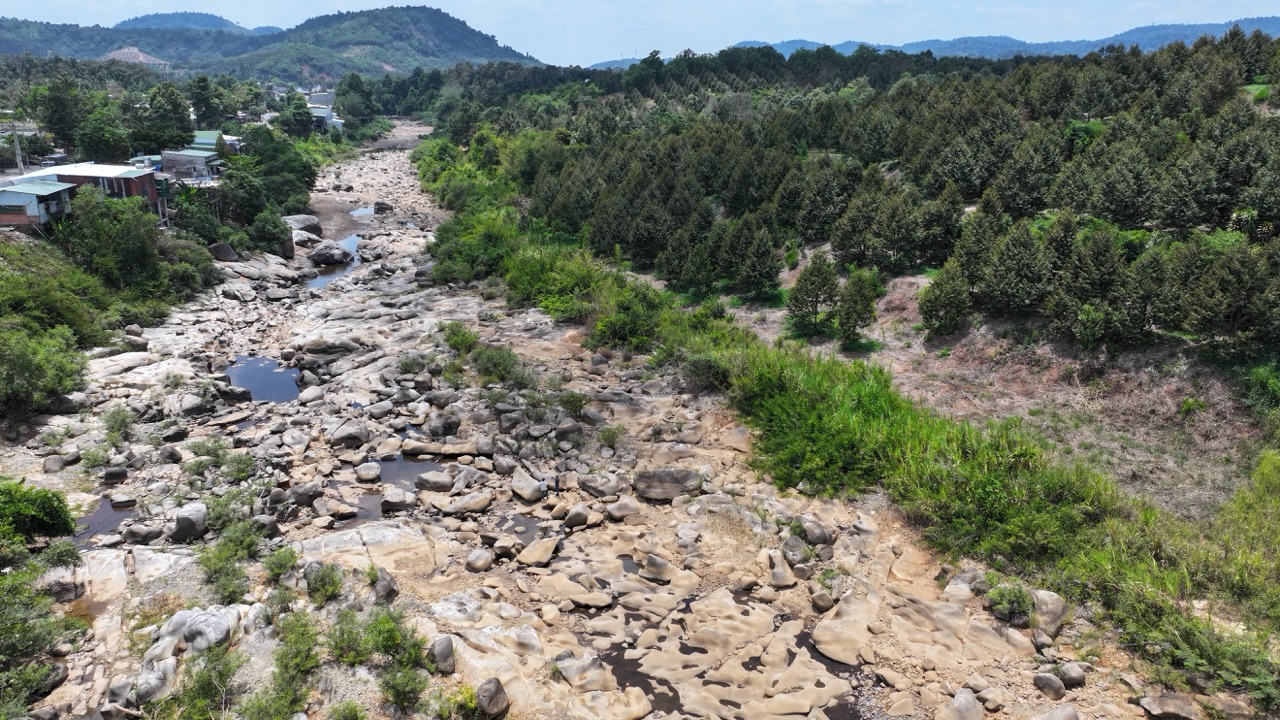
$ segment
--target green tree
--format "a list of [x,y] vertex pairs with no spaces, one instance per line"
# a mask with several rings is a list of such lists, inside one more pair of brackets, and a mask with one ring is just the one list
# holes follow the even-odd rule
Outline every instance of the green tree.
[[969,283],[955,258],[946,261],[928,285],[921,289],[918,296],[919,308],[923,322],[930,335],[946,336],[962,330],[967,324],[971,309],[971,299]]
[[221,100],[216,89],[206,74],[201,74],[194,77],[188,86],[187,94],[190,99],[192,109],[195,115],[196,126],[205,129],[216,129],[220,122],[224,113]]
[[82,186],[73,202],[71,218],[60,224],[51,241],[60,248],[72,262],[99,278],[109,287],[119,289],[139,287],[159,280],[160,260],[156,247],[160,232],[156,227],[157,218],[149,212],[144,200],[140,198],[110,199],[96,187]]
[[275,120],[276,126],[288,136],[298,138],[309,138],[315,128],[315,123],[304,97],[300,93],[292,92],[284,100],[283,110]]
[[861,329],[870,325],[876,318],[876,301],[880,294],[880,286],[875,271],[853,267],[839,294],[835,311],[838,337],[845,343],[855,342],[859,337]]
[[178,149],[188,146],[194,138],[194,125],[191,119],[191,110],[184,95],[171,83],[164,82],[155,86],[149,94],[147,111],[143,113],[137,126],[130,129],[134,148],[150,154],[155,154],[167,149]]
[[77,83],[73,78],[65,74],[60,74],[55,78],[41,98],[39,105],[39,117],[42,125],[54,138],[57,143],[64,147],[73,147],[75,142],[75,133],[82,120],[84,112],[83,104]]
[[252,224],[247,231],[248,236],[254,248],[274,254],[278,254],[283,243],[291,238],[291,230],[278,213],[266,208],[255,216]]
[[1037,311],[1046,294],[1049,269],[1048,255],[1041,240],[1033,235],[1027,222],[1023,221],[1015,225],[1008,235],[996,246],[987,268],[983,296],[984,302],[992,313],[1010,316],[1026,315]]
[[772,235],[766,229],[758,229],[755,234],[739,267],[737,278],[737,292],[750,297],[761,298],[769,295],[777,290],[779,286],[778,276],[782,268],[782,260],[774,245]]
[[75,144],[78,154],[82,159],[105,163],[128,161],[131,154],[130,136],[122,123],[122,119],[117,109],[111,106],[106,106],[93,111],[79,126],[75,132]]
[[817,252],[800,273],[794,286],[788,294],[787,303],[788,317],[796,331],[802,334],[812,334],[820,330],[823,313],[836,303],[839,293],[839,286],[834,265],[825,252]]

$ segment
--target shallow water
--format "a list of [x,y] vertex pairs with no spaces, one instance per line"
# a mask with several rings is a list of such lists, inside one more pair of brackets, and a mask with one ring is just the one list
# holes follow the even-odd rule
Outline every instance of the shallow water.
[[301,373],[296,369],[282,367],[280,362],[268,358],[245,356],[241,355],[236,357],[236,362],[224,370],[233,386],[249,389],[253,401],[287,402],[296,398],[300,391],[296,381]]
[[357,250],[360,239],[359,235],[354,234],[340,240],[337,244],[353,254],[353,260],[345,264],[324,266],[318,270],[319,275],[307,282],[307,287],[313,289],[322,289],[335,280],[348,274],[360,265],[361,261]]
[[77,524],[74,539],[76,544],[83,547],[94,537],[115,532],[120,523],[134,515],[136,508],[113,508],[108,498],[103,498],[93,512],[77,520]]

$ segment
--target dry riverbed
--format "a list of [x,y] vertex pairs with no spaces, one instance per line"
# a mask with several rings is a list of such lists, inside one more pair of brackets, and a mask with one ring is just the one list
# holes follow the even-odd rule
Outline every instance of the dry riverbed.
[[[1087,609],[1070,608],[1049,592],[1036,594],[1036,629],[995,619],[983,606],[984,569],[944,565],[877,494],[849,502],[779,492],[747,465],[752,438],[716,398],[684,394],[678,378],[635,357],[586,351],[579,332],[536,311],[508,309],[495,288],[434,286],[422,250],[443,215],[419,189],[406,150],[390,148],[326,171],[314,199],[322,238],[298,234],[294,260],[268,256],[224,264],[230,280],[212,295],[178,310],[164,326],[144,331],[147,350],[94,359],[81,413],[49,417],[4,451],[5,472],[63,491],[87,513],[85,567],[55,578],[66,607],[93,624],[87,643],[67,650],[68,680],[40,705],[41,717],[121,716],[119,709],[171,693],[184,665],[210,644],[231,642],[250,657],[238,679],[258,687],[276,646],[262,602],[269,592],[261,567],[252,568],[253,589],[240,605],[214,606],[194,561],[195,546],[206,539],[208,500],[234,488],[191,481],[180,464],[194,457],[193,444],[215,438],[252,455],[269,485],[241,512],[303,558],[286,582],[302,585],[303,564],[318,560],[351,568],[342,600],[316,612],[328,624],[343,603],[364,609],[392,600],[429,642],[448,637],[453,670],[432,680],[440,688],[498,680],[510,699],[510,718],[839,718],[1141,717],[1137,698],[1176,710],[1187,697],[1156,697],[1088,621]],[[436,330],[446,320],[465,323],[486,343],[511,347],[541,384],[536,391],[510,394],[445,380],[450,352]],[[387,715],[371,672],[332,664],[320,671],[307,711],[318,719],[336,702],[357,700],[375,717]],[[121,404],[139,416],[138,442],[110,456],[107,469],[84,469],[83,455],[103,442],[100,416]],[[570,390],[590,397],[576,418],[557,408],[555,398]],[[353,251],[359,262],[316,269],[308,257]],[[373,564],[391,579],[368,587],[362,572]],[[626,430],[609,448],[607,427]]]

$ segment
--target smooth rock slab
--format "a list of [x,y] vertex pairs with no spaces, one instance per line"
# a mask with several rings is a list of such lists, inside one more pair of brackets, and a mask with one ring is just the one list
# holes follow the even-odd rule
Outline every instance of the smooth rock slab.
[[649,501],[669,501],[679,496],[697,494],[700,490],[704,480],[703,476],[689,469],[676,467],[651,470],[643,470],[635,473],[634,482],[636,494]]

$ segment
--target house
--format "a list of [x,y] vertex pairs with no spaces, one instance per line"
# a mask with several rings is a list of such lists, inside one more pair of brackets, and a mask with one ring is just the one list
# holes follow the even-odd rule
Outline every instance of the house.
[[190,148],[176,151],[163,151],[162,156],[162,167],[164,172],[171,174],[179,180],[211,180],[221,173],[224,164],[218,153],[213,151]]
[[220,142],[231,154],[238,154],[240,145],[240,137],[226,136],[219,130],[208,130],[206,131],[195,131],[193,143],[186,149],[191,149],[207,151],[217,151]]
[[0,224],[23,226],[43,225],[63,217],[66,213],[76,185],[46,179],[26,180],[0,188]]
[[340,132],[344,126],[344,122],[341,118],[337,116],[332,107],[320,106],[322,105],[309,104],[308,108],[311,113],[313,121],[317,129],[327,131],[331,128],[337,128]]
[[137,197],[144,198],[152,212],[163,217],[168,202],[158,193],[154,169],[140,168],[133,165],[100,164],[88,162],[41,168],[18,178],[15,182],[25,182],[33,180],[53,180],[78,186],[94,185],[102,189],[111,198]]
[[307,96],[307,100],[309,104],[314,106],[331,107],[335,104],[335,93],[332,91],[314,92]]

